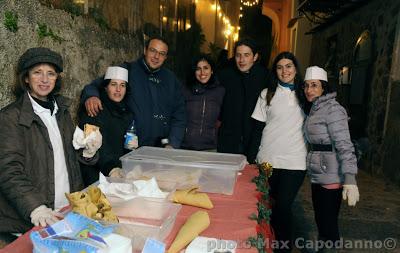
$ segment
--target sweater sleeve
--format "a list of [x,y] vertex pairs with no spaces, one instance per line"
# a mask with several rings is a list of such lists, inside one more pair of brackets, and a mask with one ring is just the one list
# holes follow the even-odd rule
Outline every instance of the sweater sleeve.
[[175,78],[174,86],[175,84],[174,93],[174,104],[173,111],[171,115],[171,126],[169,136],[169,140],[171,144],[174,148],[179,148],[183,139],[186,125],[186,112],[184,96],[183,97],[181,83]]
[[345,177],[345,184],[356,184],[355,176],[357,173],[357,162],[354,147],[351,140],[348,125],[348,118],[347,114],[345,110],[342,106],[336,103],[329,108],[327,116],[327,121],[328,131],[331,138],[333,144],[337,153],[341,170]]
[[261,142],[262,132],[265,126],[265,122],[263,122],[253,119],[252,123],[253,125],[253,129],[251,135],[249,144],[246,155],[247,159],[250,164],[254,164],[256,159],[257,154],[259,150],[260,144]]
[[103,78],[98,78],[94,80],[91,83],[86,85],[82,91],[80,101],[81,104],[84,104],[88,98],[93,97],[99,97],[99,89],[100,89],[102,84]]
[[267,106],[266,101],[267,89],[264,89],[259,96],[253,112],[251,116],[254,119],[260,122],[266,122],[267,118]]

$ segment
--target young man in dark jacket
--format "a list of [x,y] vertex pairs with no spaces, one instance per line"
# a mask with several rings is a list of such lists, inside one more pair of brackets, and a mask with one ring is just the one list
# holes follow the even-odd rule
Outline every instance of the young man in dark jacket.
[[235,65],[223,69],[218,75],[220,83],[225,87],[225,95],[220,115],[221,125],[218,137],[218,152],[242,154],[246,155],[247,159],[250,163],[254,163],[257,152],[259,147],[262,131],[264,124],[257,123],[251,116],[259,96],[262,90],[267,87],[269,75],[268,70],[264,67],[257,63],[259,57],[255,43],[248,39],[243,39],[235,44]]
[[[185,105],[181,85],[174,73],[164,67],[163,66],[168,54],[168,46],[164,39],[160,37],[154,37],[149,40],[144,50],[144,56],[135,61],[123,64],[122,67],[127,68],[129,72],[130,88],[130,94],[127,103],[130,110],[134,113],[135,125],[139,141],[139,146],[161,146],[161,140],[168,140],[168,147],[179,148],[183,139],[186,122]],[[81,99],[84,103],[89,116],[95,116],[102,108],[101,102],[99,98],[99,91],[102,87],[102,79],[100,78],[95,80],[84,88]]]

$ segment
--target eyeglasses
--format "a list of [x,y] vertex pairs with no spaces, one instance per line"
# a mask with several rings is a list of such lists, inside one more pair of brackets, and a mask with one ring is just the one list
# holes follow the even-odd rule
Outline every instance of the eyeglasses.
[[165,51],[158,51],[157,49],[150,47],[149,46],[148,50],[151,54],[155,54],[153,55],[159,54],[160,57],[165,57],[167,56],[167,52]]
[[321,85],[316,83],[313,83],[309,84],[305,84],[301,87],[305,90],[308,89],[319,89],[317,88],[321,87]]
[[31,73],[32,77],[36,79],[44,79],[45,75],[46,76],[48,80],[52,80],[52,81],[57,79],[58,75],[56,72],[47,72],[47,73],[40,71],[35,71]]

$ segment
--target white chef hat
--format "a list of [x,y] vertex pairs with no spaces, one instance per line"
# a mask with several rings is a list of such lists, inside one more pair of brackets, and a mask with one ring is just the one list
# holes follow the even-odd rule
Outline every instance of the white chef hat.
[[327,77],[327,73],[324,69],[317,66],[311,66],[306,69],[306,72],[304,81],[311,80],[322,80],[327,82],[328,81]]
[[106,73],[104,77],[104,80],[111,79],[115,79],[122,80],[126,82],[128,82],[128,70],[124,68],[116,66],[110,66],[112,67],[108,67]]

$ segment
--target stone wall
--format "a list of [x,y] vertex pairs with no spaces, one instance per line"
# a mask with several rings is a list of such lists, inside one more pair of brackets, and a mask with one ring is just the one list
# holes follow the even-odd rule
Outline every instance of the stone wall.
[[[102,12],[104,16],[107,20],[110,26],[111,27],[121,31],[125,31],[136,32],[141,30],[144,16],[143,15],[144,1],[140,0],[115,0],[111,1],[107,0],[96,0],[97,4],[101,7]],[[146,0],[146,5],[148,5],[148,0]]]
[[[50,9],[42,5],[36,0],[0,0],[0,109],[14,100],[11,91],[14,80],[14,73],[19,56],[28,48],[40,46],[50,48],[60,53],[64,60],[64,81],[63,94],[77,101],[83,86],[96,77],[103,74],[107,66],[136,58],[143,52],[141,43],[136,38],[134,34],[124,34],[109,30],[102,30],[92,19],[85,17],[73,17],[65,11],[57,9]],[[18,14],[18,31],[14,33],[5,28],[4,20],[6,10]],[[61,43],[49,36],[40,39],[38,29],[38,24],[46,24],[56,36],[61,37]]]
[[400,145],[400,74],[400,15],[398,15],[396,20],[398,20],[394,42],[394,48],[392,56],[392,62],[389,81],[389,87],[386,116],[383,146],[383,167],[385,170],[385,174],[400,184],[400,175],[399,171],[400,157],[398,153]]
[[[373,58],[370,75],[370,100],[369,104],[365,104],[368,110],[368,124],[367,133],[370,144],[370,148],[362,168],[367,169],[378,174],[385,174],[387,177],[400,183],[400,174],[399,163],[395,164],[385,160],[394,158],[388,158],[386,154],[391,150],[390,154],[397,154],[398,145],[393,145],[393,141],[388,141],[398,139],[398,131],[389,130],[384,137],[385,117],[388,98],[391,67],[395,36],[397,27],[397,22],[400,11],[400,1],[385,1],[385,4],[378,0],[373,0],[335,23],[322,31],[313,34],[311,57],[310,64],[323,66],[328,60],[329,55],[328,42],[330,38],[337,36],[337,41],[335,67],[338,71],[340,66],[352,66],[352,60],[355,46],[358,38],[364,30],[369,30],[372,36],[373,46]],[[344,93],[348,92],[347,87],[343,87],[338,91]],[[399,99],[397,92],[396,94],[392,94],[394,100]],[[345,98],[347,94],[340,94],[339,98]],[[393,120],[388,119],[390,123]]]

